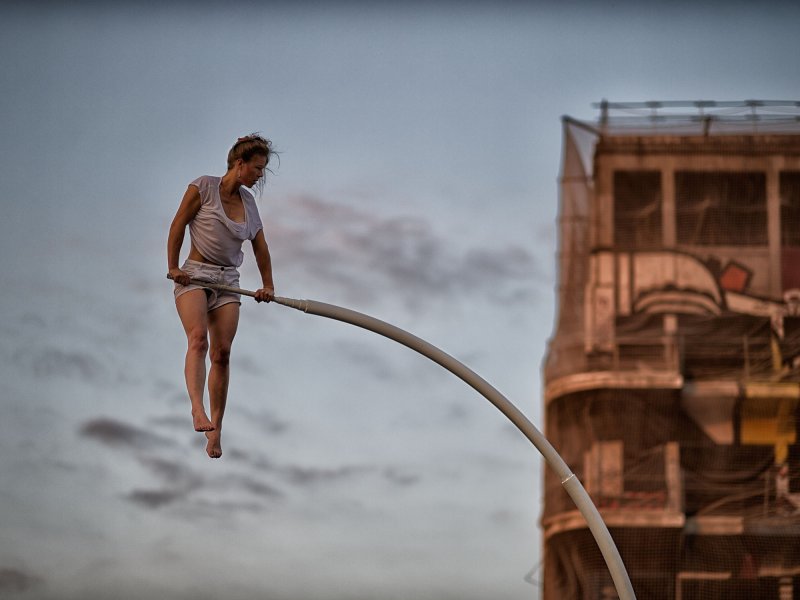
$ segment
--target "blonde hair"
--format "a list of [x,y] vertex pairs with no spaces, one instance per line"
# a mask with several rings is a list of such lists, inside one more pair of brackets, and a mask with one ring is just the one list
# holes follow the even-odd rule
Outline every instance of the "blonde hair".
[[257,155],[266,157],[268,166],[271,157],[278,154],[273,148],[272,142],[257,133],[254,133],[249,135],[239,138],[229,151],[227,159],[227,168],[231,169],[238,158],[247,162]]

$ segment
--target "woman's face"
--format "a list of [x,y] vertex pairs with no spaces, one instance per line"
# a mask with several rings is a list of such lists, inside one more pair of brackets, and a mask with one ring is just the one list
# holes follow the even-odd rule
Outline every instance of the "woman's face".
[[239,179],[242,184],[250,188],[252,188],[261,177],[263,177],[267,162],[266,156],[260,155],[255,155],[247,162],[241,161],[241,165],[239,175]]

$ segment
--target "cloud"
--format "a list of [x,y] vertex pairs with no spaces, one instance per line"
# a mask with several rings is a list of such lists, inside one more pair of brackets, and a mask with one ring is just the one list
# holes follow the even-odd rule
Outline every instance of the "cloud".
[[263,363],[255,360],[251,357],[247,355],[237,355],[236,362],[236,369],[251,375],[259,377],[264,377],[268,375],[267,368]]
[[[149,422],[156,426],[185,431],[189,427],[191,427],[191,417],[186,414],[169,414],[149,419]],[[185,399],[181,402],[185,404]]]
[[27,352],[17,354],[16,358],[17,362],[28,367],[37,378],[52,377],[76,377],[88,381],[98,381],[107,371],[100,361],[87,353],[63,350],[58,348],[48,347],[40,349],[34,354]]
[[[124,498],[143,508],[156,510],[175,504],[177,509],[188,517],[198,512],[205,513],[216,510],[230,516],[238,510],[246,512],[258,512],[264,510],[271,502],[284,496],[277,488],[243,475],[233,475],[220,480],[213,487],[217,490],[212,494],[204,494],[200,496],[193,493],[209,486],[198,482],[197,485],[169,485],[159,488],[133,490]],[[251,498],[246,500],[239,497],[244,493]],[[209,500],[209,497],[221,498],[213,501]]]
[[264,498],[279,498],[283,497],[283,493],[275,487],[245,475],[237,475],[228,478],[228,482],[239,486],[243,489],[257,496]]
[[375,302],[377,289],[395,294],[409,307],[417,306],[420,295],[448,297],[468,294],[470,299],[500,297],[510,302],[527,299],[533,292],[541,269],[533,255],[524,248],[499,241],[497,246],[475,246],[454,236],[438,233],[425,218],[408,216],[381,216],[338,203],[306,195],[290,198],[279,204],[270,216],[268,232],[273,251],[283,269],[294,269],[317,280],[328,289],[363,302]]
[[388,481],[393,484],[400,487],[409,487],[415,485],[420,482],[421,477],[418,475],[405,472],[395,467],[388,467],[382,470],[383,477]]
[[349,479],[357,475],[371,471],[371,467],[355,466],[343,466],[331,468],[309,467],[293,465],[281,467],[280,472],[292,483],[299,487],[312,486],[322,483],[331,483]]
[[187,517],[192,518],[205,515],[212,516],[231,516],[238,513],[260,513],[265,510],[265,506],[262,502],[246,501],[220,500],[214,501],[206,499],[201,499],[194,502],[187,513]]
[[[233,516],[239,511],[250,512],[265,510],[276,501],[285,498],[280,482],[293,488],[317,493],[324,488],[340,484],[379,478],[397,487],[406,488],[418,483],[421,477],[395,466],[363,465],[346,465],[325,466],[278,463],[267,457],[232,448],[225,451],[232,467],[221,477],[209,477],[190,467],[183,460],[153,455],[152,452],[167,449],[180,450],[179,446],[169,439],[115,419],[100,417],[86,421],[80,429],[80,435],[109,447],[132,451],[134,458],[153,479],[152,483],[132,489],[122,496],[137,507],[152,510],[161,510],[168,508],[179,516],[226,514]],[[284,431],[289,425],[264,410],[251,414],[251,420],[258,422],[261,429],[268,428],[277,434]],[[198,437],[196,445],[203,445],[204,441]],[[208,501],[210,495],[215,501]]]
[[163,481],[169,483],[171,487],[189,490],[197,488],[201,486],[203,482],[203,478],[183,463],[157,457],[144,456],[139,458],[139,462],[145,467],[154,475]]
[[292,464],[279,464],[267,457],[259,454],[249,453],[239,450],[236,454],[235,459],[245,464],[262,474],[270,474],[278,477],[297,487],[310,487],[328,483],[333,483],[349,479],[374,471],[375,467],[359,465],[344,465],[332,467],[322,467]]
[[374,350],[372,346],[355,342],[339,340],[335,343],[336,353],[346,356],[361,368],[365,369],[378,379],[384,381],[396,378],[397,375],[393,367],[392,362],[380,357]]
[[453,402],[446,407],[445,418],[446,423],[458,422],[460,426],[470,420],[472,416],[472,413],[470,409],[462,403],[457,403]]
[[114,419],[101,417],[86,422],[79,431],[82,436],[113,448],[132,450],[136,451],[136,459],[149,473],[162,482],[163,488],[136,489],[125,495],[126,499],[144,508],[157,509],[184,499],[193,491],[202,487],[204,482],[202,477],[180,462],[164,458],[147,455],[141,452],[172,447],[176,445],[169,439]]
[[[419,482],[420,476],[406,471],[395,465],[343,465],[332,467],[322,467],[292,464],[278,464],[264,456],[235,450],[227,451],[229,456],[253,469],[260,474],[269,474],[284,480],[298,488],[310,488],[368,477],[379,477],[397,486],[408,487]],[[257,494],[261,486],[266,486],[265,493],[273,496],[283,495],[280,491],[272,486],[243,476],[236,476],[232,480]]]
[[[222,477],[208,478],[189,467],[183,461],[139,454],[135,458],[160,484],[153,487],[135,489],[124,495],[126,499],[142,508],[157,510],[173,505],[181,515],[189,517],[198,513],[209,514],[216,510],[228,513],[238,510],[249,512],[265,509],[268,503],[283,497],[282,492],[274,486],[246,474],[230,473]],[[213,490],[213,493],[196,494],[202,490]],[[208,495],[218,498],[213,502],[207,500]]]
[[171,446],[173,441],[140,428],[135,427],[114,419],[101,417],[87,421],[80,429],[80,435],[111,447],[122,448],[147,449],[156,446]]
[[255,410],[250,410],[245,406],[238,408],[247,418],[249,424],[261,432],[273,435],[277,435],[285,433],[291,428],[289,422],[276,416],[271,412],[265,409]]
[[488,521],[492,524],[490,525],[498,527],[511,525],[520,522],[519,515],[511,510],[502,508],[492,511],[488,516]]
[[42,584],[43,580],[39,577],[16,568],[0,567],[0,592],[6,593],[19,592],[26,592]]
[[185,498],[188,492],[180,489],[156,489],[152,490],[135,490],[125,496],[127,499],[136,504],[146,508],[157,509]]

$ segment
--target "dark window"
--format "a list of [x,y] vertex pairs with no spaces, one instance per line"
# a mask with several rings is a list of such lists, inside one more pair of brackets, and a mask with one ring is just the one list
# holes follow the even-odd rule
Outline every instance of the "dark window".
[[783,246],[800,246],[800,171],[788,171],[780,173],[781,224],[781,241]]
[[767,229],[766,176],[761,172],[676,172],[675,180],[677,240],[679,244],[715,246],[766,246],[768,238]]
[[615,247],[622,249],[652,249],[662,247],[662,202],[660,173],[656,171],[614,171],[614,231]]

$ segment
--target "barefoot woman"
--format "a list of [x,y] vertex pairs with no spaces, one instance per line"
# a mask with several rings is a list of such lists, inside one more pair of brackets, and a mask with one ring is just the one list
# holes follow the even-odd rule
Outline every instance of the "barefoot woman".
[[[240,295],[220,292],[189,283],[190,278],[206,280],[235,287],[239,286],[239,267],[243,260],[242,245],[245,240],[250,240],[263,285],[256,293],[256,300],[269,302],[274,294],[270,254],[254,198],[249,189],[262,179],[273,152],[271,142],[258,135],[254,134],[239,139],[228,152],[227,171],[223,177],[202,176],[190,183],[170,227],[167,247],[169,275],[175,282],[176,306],[188,340],[188,348],[185,361],[185,375],[195,431],[205,432],[208,441],[206,451],[211,458],[221,457],[221,430],[227,395],[231,345],[237,329],[239,315]],[[211,418],[205,412],[203,401],[206,372],[206,356],[210,348],[211,367],[208,377]],[[191,246],[188,258],[182,266],[177,266],[187,224],[190,231]]]

